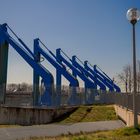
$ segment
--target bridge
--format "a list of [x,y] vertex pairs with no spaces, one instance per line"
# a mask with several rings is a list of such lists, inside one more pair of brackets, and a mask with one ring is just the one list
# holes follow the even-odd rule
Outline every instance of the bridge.
[[[47,47],[39,38],[34,39],[34,52],[31,51],[28,46],[24,43],[22,39],[20,39],[12,29],[5,23],[5,24],[0,25],[0,81],[0,102],[3,103],[5,102],[6,85],[7,77],[8,52],[8,47],[13,47],[18,54],[32,67],[33,71],[33,105],[37,105],[42,106],[42,105],[49,106],[61,106],[61,100],[62,96],[61,92],[62,82],[62,75],[69,83],[69,91],[71,92],[69,95],[69,99],[67,100],[67,104],[77,105],[78,101],[78,94],[79,82],[77,78],[78,77],[83,81],[85,86],[84,96],[84,101],[83,99],[84,104],[92,103],[90,96],[94,93],[98,94],[98,91],[104,92],[109,91],[120,92],[120,89],[108,75],[104,72],[96,65],[92,66],[88,65],[88,61],[82,62],[78,57],[74,56],[71,58],[60,48],[56,49],[56,55],[50,50]],[[54,77],[52,73],[43,65],[41,59],[43,55],[43,59],[47,60],[56,70],[56,89],[54,86]],[[42,93],[40,93],[39,89],[40,85],[44,87]],[[56,91],[54,93],[54,88]],[[52,99],[53,96],[53,101]]]
[[[120,103],[121,100],[125,95],[121,93],[121,89],[119,87],[104,71],[100,69],[98,65],[91,65],[87,60],[83,62],[76,56],[74,54],[71,59],[61,48],[56,49],[56,55],[38,38],[34,39],[34,51],[32,52],[22,39],[8,26],[9,25],[5,23],[0,26],[0,99],[1,109],[0,109],[2,123],[17,123],[24,124],[26,121],[26,124],[36,124],[45,123],[51,121],[53,117],[51,116],[58,116],[74,109],[80,105],[85,105],[101,103],[100,104],[106,103],[108,104],[115,103],[119,105],[123,103],[123,102]],[[14,98],[12,98],[11,94],[6,94],[7,76],[8,54],[8,48],[10,47],[14,48],[15,52],[17,52],[33,70],[33,92],[28,95],[28,101],[26,95],[24,100],[19,102]],[[53,66],[56,70],[56,81],[54,81],[54,76],[52,72],[41,62],[45,60]],[[69,86],[63,90],[62,81],[62,76],[69,82]],[[7,112],[7,114],[10,114],[14,121],[7,120],[2,118],[4,116],[4,112]],[[84,82],[84,88],[79,87],[78,77]],[[24,94],[18,94],[17,92],[16,98],[21,99],[24,99]],[[44,120],[44,114],[50,116],[50,118]],[[19,113],[21,121],[16,119],[19,118]],[[34,118],[31,123],[31,118]]]

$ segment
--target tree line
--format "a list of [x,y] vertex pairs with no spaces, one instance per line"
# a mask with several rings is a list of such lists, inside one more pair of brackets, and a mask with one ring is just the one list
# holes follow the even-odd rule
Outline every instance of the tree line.
[[31,84],[25,83],[24,82],[20,84],[13,83],[9,84],[7,84],[7,86],[6,90],[9,92],[18,92],[22,91],[27,92],[32,92],[33,90],[33,88]]
[[[117,78],[118,76],[118,83],[122,85],[124,88],[126,93],[130,92],[128,93],[131,93],[133,90],[133,82],[134,84],[133,79],[134,81],[133,76],[133,69],[131,68],[133,68],[129,63],[127,66],[126,64],[123,68],[122,72],[119,74],[118,74]],[[140,62],[138,59],[137,64],[137,71],[136,78],[137,88],[137,92],[140,92]]]

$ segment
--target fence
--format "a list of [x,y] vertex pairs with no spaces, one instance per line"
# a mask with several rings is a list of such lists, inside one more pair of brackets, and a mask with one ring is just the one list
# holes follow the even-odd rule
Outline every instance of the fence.
[[32,92],[22,92],[16,91],[18,92],[7,92],[6,95],[5,101],[5,105],[10,106],[32,106],[33,103]]
[[[129,110],[133,110],[133,94],[131,93],[122,93],[120,94],[115,94],[114,97],[115,101],[114,99],[114,103],[128,109]],[[137,112],[140,113],[140,95],[138,92],[135,96],[135,100],[136,104]]]
[[[133,94],[131,93],[120,93],[110,92],[106,92],[99,90],[90,89],[80,88],[76,88],[65,86],[61,86],[63,87],[55,87],[52,95],[51,101],[52,99],[53,106],[64,106],[79,105],[98,104],[116,104],[126,108],[130,110],[133,110]],[[7,93],[6,96],[6,100],[5,104],[13,106],[31,106],[33,102],[32,93],[33,92],[18,92],[14,93]],[[136,102],[137,110],[140,114],[140,94],[136,94]]]
[[[55,86],[53,93],[51,96],[51,99],[53,106],[66,106],[77,105],[94,104],[109,104],[114,103],[114,93],[110,93],[99,90],[92,89],[78,88],[70,87],[66,86],[58,87]],[[15,106],[31,106],[33,102],[32,93],[33,92],[27,92],[17,91],[15,92],[7,92],[6,97],[5,103],[6,105]],[[43,94],[43,89],[41,89],[41,91],[40,96],[41,98],[42,92]],[[39,97],[39,99],[40,102],[40,98]]]

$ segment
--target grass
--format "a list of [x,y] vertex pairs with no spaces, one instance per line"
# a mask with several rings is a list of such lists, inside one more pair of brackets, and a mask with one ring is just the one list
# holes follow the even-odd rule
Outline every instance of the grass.
[[118,130],[106,131],[101,132],[89,133],[84,133],[82,132],[79,134],[74,135],[70,134],[66,136],[67,135],[63,135],[58,137],[52,137],[54,138],[48,137],[31,137],[28,139],[21,139],[24,140],[140,140],[140,129],[135,129],[131,127],[125,127],[127,128],[116,129]]
[[22,127],[19,125],[0,125],[0,128],[4,128],[13,127]]
[[110,120],[115,120],[119,118],[116,115],[113,105],[95,105],[93,106],[83,106],[79,107],[76,111],[71,114],[70,114],[64,118],[56,120],[55,122],[60,123],[70,123],[85,122],[103,121]]

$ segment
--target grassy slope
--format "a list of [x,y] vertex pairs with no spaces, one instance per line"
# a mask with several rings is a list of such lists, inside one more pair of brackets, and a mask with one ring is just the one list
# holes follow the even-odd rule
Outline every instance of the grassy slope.
[[56,122],[63,123],[69,123],[84,122],[102,121],[107,120],[114,120],[118,119],[115,112],[114,107],[110,105],[95,105],[93,106],[83,106],[79,107],[76,111],[65,118],[64,118],[61,120],[60,120]]

